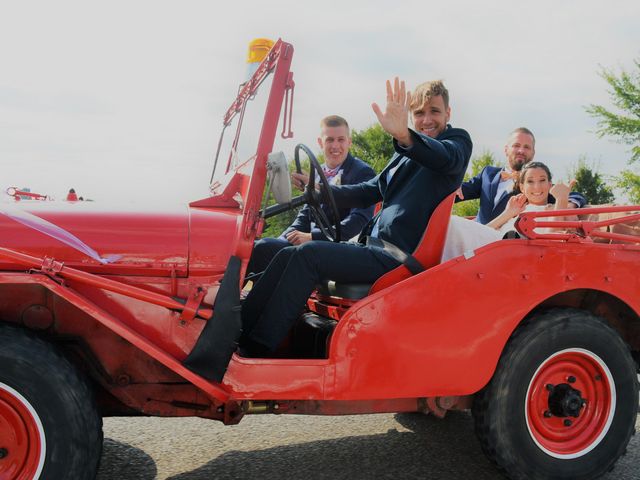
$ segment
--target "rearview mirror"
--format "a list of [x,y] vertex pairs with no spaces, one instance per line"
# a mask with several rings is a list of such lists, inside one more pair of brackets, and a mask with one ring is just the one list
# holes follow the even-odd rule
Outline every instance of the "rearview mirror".
[[269,153],[267,161],[267,174],[273,195],[275,200],[278,204],[289,203],[292,197],[291,182],[289,174],[288,163],[283,151]]

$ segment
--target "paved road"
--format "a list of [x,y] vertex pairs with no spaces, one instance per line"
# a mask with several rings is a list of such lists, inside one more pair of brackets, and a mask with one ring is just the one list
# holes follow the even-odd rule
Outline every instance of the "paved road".
[[[395,479],[462,479],[467,480],[504,479],[484,457],[473,433],[471,414],[453,411],[445,420],[418,414],[389,414],[335,417],[277,416],[246,416],[238,426],[227,427],[217,422],[202,419],[120,418],[105,419],[105,446],[98,479],[138,480],[163,479],[181,480],[228,479]],[[640,434],[632,439],[627,455],[618,462],[614,471],[602,478],[610,480],[640,480]],[[640,417],[635,427],[640,430]]]

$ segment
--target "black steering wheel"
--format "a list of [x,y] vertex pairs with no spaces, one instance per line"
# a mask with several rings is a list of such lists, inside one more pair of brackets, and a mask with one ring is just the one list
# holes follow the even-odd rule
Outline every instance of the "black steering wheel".
[[[300,161],[300,150],[303,150],[309,159],[310,165],[309,180],[304,193],[305,198],[312,215],[323,234],[330,240],[335,242],[339,242],[341,238],[341,228],[339,211],[329,184],[323,171],[317,159],[310,149],[305,144],[299,144],[295,147],[294,158],[297,173],[302,173]],[[321,204],[328,205],[331,220],[322,208]],[[316,190],[316,171],[320,179],[319,191]]]

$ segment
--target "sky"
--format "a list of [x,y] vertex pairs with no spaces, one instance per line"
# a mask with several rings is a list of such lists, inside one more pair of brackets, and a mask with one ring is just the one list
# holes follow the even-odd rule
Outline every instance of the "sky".
[[443,79],[451,94],[452,125],[468,129],[474,142],[474,156],[489,151],[502,161],[506,137],[515,127],[526,126],[536,134],[536,159],[548,163],[557,178],[567,179],[569,169],[582,156],[608,176],[628,167],[629,146],[595,136],[596,121],[584,111],[589,104],[611,105],[607,83],[597,74],[602,68],[634,70],[633,59],[640,59],[639,1],[545,0],[527,2],[494,0],[398,1],[369,0],[305,2],[295,1],[243,2],[111,0],[107,2],[58,0],[54,2],[0,0],[0,189],[14,185],[62,199],[71,186],[82,196],[103,202],[122,200],[152,204],[188,202],[206,196],[223,116],[245,75],[247,46],[254,37],[280,38],[294,45],[293,71],[296,84],[293,123],[294,139],[278,144],[289,157],[300,141],[317,150],[318,121],[327,114],[342,114],[357,131],[376,122],[370,104],[385,101],[384,80],[398,75],[411,87],[428,79]]

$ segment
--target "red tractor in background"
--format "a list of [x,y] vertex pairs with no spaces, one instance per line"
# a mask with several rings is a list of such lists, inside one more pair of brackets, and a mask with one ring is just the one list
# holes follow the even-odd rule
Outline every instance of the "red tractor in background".
[[[550,226],[538,213],[525,213],[518,224],[522,239],[499,241],[441,264],[440,260],[454,197],[447,198],[435,212],[414,255],[426,270],[414,276],[403,266],[384,275],[373,285],[324,285],[309,299],[306,312],[275,358],[242,358],[235,351],[240,329],[240,289],[255,238],[261,234],[265,219],[281,210],[320,200],[313,187],[296,200],[290,198],[285,157],[272,152],[280,124],[282,137],[290,137],[293,99],[292,45],[278,40],[226,112],[217,158],[223,159],[210,196],[173,211],[113,210],[96,203],[21,202],[0,208],[0,479],[94,478],[102,449],[102,416],[197,416],[235,425],[246,414],[270,413],[333,415],[388,412],[424,412],[443,417],[449,409],[471,409],[483,451],[511,478],[590,479],[607,472],[624,452],[634,430],[638,407],[638,357],[640,350],[640,286],[637,271],[640,255],[637,237],[607,231],[607,226],[638,221],[640,207],[608,207],[590,211],[618,213],[603,221],[553,222],[574,233],[536,233],[535,228]],[[281,205],[266,208],[265,183],[275,191]],[[319,169],[313,155],[303,145],[295,150],[309,152],[312,169]],[[247,132],[243,125],[260,125],[260,132]],[[235,132],[225,145],[225,129]]]
[[28,190],[23,189],[19,189],[15,187],[9,187],[4,191],[8,196],[13,197],[14,201],[19,201],[23,199],[32,200],[49,200],[49,196],[31,192]]

